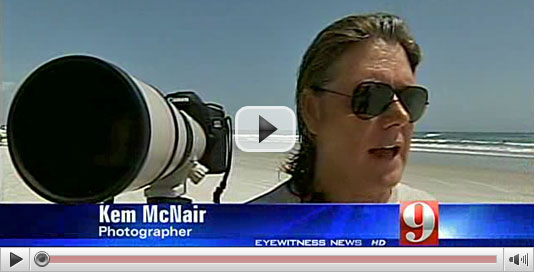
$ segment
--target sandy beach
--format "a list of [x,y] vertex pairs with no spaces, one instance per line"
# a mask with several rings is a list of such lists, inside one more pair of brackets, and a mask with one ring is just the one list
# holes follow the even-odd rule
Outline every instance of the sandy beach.
[[[404,174],[403,183],[428,192],[442,202],[527,202],[534,203],[534,159],[518,159],[510,158],[417,152],[412,152],[409,162]],[[286,180],[287,176],[279,171],[281,163],[288,155],[283,153],[247,153],[235,150],[233,162],[233,167],[227,188],[222,198],[222,203],[242,203]],[[47,202],[29,189],[17,174],[10,160],[7,146],[1,146],[2,170],[0,192],[4,203],[43,203]],[[212,203],[212,191],[217,187],[221,175],[208,177],[198,185],[188,184],[188,197],[199,203]],[[141,203],[145,202],[142,191],[123,193],[116,199],[116,203]]]

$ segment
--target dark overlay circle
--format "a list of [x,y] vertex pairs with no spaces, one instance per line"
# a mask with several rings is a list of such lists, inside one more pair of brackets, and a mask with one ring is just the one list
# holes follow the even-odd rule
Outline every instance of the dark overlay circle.
[[91,203],[103,201],[120,193],[135,179],[143,164],[148,152],[150,137],[150,120],[147,105],[137,86],[127,74],[119,68],[98,58],[87,56],[68,56],[53,60],[40,67],[29,76],[20,87],[13,100],[8,117],[8,144],[11,157],[18,172],[29,187],[46,199],[62,203]]

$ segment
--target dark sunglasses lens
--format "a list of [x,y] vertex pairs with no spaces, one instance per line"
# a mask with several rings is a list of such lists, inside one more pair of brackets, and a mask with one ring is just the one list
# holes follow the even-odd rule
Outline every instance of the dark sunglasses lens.
[[353,109],[355,114],[364,119],[368,119],[379,115],[384,112],[386,108],[389,104],[393,97],[393,93],[390,87],[386,85],[382,84],[370,83],[364,83],[359,86],[355,93],[353,97]]
[[420,119],[425,111],[428,100],[428,94],[425,88],[419,87],[409,87],[398,94],[399,98],[406,109],[410,115],[410,122],[414,122]]

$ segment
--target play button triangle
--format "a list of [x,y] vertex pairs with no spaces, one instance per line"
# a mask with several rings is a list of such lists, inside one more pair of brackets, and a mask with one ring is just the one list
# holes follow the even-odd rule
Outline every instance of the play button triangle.
[[278,128],[273,125],[265,119],[260,115],[259,116],[259,143],[260,143],[266,138],[276,131]]
[[11,252],[10,253],[10,268],[14,266],[23,260],[22,258],[15,254]]

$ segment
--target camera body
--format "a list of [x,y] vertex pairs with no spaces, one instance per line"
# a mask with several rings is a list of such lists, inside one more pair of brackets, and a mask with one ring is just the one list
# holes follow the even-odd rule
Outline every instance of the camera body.
[[205,133],[206,139],[206,145],[204,153],[199,162],[204,166],[208,168],[207,174],[221,174],[228,170],[228,155],[229,149],[228,144],[230,144],[227,138],[231,129],[228,125],[225,118],[225,113],[223,107],[217,104],[209,103],[204,103],[198,95],[192,91],[179,91],[165,95],[166,100],[179,110],[183,110],[199,123]]

